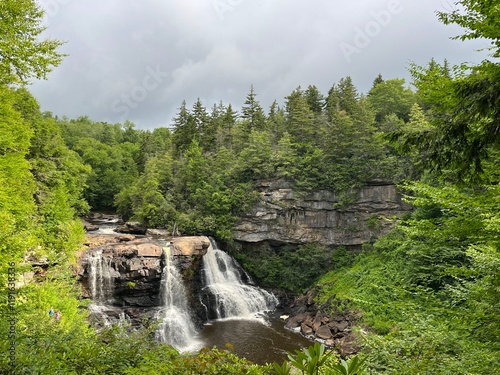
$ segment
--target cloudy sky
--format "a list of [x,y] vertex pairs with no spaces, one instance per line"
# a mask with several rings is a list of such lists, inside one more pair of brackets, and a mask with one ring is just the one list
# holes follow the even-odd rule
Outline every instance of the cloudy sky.
[[60,51],[70,55],[50,75],[47,81],[34,82],[31,89],[45,111],[71,118],[87,115],[93,120],[114,123],[132,120],[138,128],[147,129],[170,125],[182,101],[190,108],[199,97],[207,108],[220,101],[239,110],[252,84],[259,100],[266,111],[275,98],[281,106],[286,96],[299,86],[315,85],[324,93],[343,77],[351,76],[360,93],[366,93],[379,73],[385,78],[406,78],[409,82],[408,65],[411,61],[424,66],[433,56],[438,62],[446,58],[453,64],[482,61],[488,54],[475,51],[486,46],[485,42],[462,42],[449,39],[461,32],[458,27],[441,25],[434,12],[450,10],[455,0],[354,0],[348,1],[312,0],[38,0],[46,10],[46,36],[67,41]]

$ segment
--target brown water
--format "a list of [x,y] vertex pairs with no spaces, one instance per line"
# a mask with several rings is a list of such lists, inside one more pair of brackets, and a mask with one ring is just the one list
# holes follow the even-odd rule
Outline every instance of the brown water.
[[215,346],[221,349],[226,349],[226,344],[231,344],[234,348],[232,351],[240,357],[243,357],[255,363],[260,364],[275,362],[281,362],[287,358],[287,352],[293,352],[309,346],[314,343],[297,333],[285,328],[283,320],[276,317],[264,317],[265,324],[256,320],[235,319],[221,320],[213,321],[205,325],[199,337],[205,347],[211,348]]

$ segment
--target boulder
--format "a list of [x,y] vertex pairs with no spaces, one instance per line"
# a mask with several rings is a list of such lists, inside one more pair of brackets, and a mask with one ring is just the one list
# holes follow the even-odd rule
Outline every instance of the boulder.
[[322,323],[323,313],[322,315],[321,311],[318,311],[315,316],[312,326],[313,330],[316,331],[321,327]]
[[341,332],[347,329],[350,325],[351,324],[347,321],[343,320],[344,321],[337,322],[337,321],[329,323],[328,325],[331,330],[335,332]]
[[328,326],[320,326],[315,332],[315,336],[320,339],[325,340],[331,339],[332,337],[331,331],[330,330]]
[[162,248],[155,244],[149,243],[145,243],[137,245],[136,250],[137,248],[137,256],[140,257],[161,257],[163,252]]
[[117,230],[117,232],[121,233],[134,234],[141,235],[145,235],[147,231],[147,227],[145,225],[138,222],[126,222],[124,225],[120,226]]
[[301,313],[301,314],[290,317],[286,320],[285,326],[290,329],[296,328],[300,326],[300,324],[304,322],[307,318],[311,318],[309,313]]
[[173,255],[192,256],[203,256],[207,251],[210,245],[210,241],[208,237],[204,236],[187,236],[183,237],[175,237],[171,239],[170,247]]
[[99,229],[99,226],[96,225],[88,222],[89,221],[83,220],[82,219],[82,223],[84,227],[84,228],[87,232],[96,231]]
[[146,232],[147,235],[156,236],[161,236],[166,237],[170,236],[170,233],[165,229],[154,229],[148,228]]
[[345,358],[345,357],[356,354],[357,353],[361,350],[361,346],[359,338],[353,333],[352,332],[338,340],[338,343],[341,356]]
[[302,323],[300,327],[301,327],[300,330],[301,334],[305,336],[308,336],[313,334],[313,329],[309,326],[303,323]]

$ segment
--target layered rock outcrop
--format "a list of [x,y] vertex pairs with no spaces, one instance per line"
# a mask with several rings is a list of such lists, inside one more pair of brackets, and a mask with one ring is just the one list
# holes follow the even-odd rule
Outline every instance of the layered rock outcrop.
[[135,323],[139,324],[142,318],[152,317],[159,306],[161,301],[160,290],[162,275],[165,264],[165,253],[163,249],[168,243],[174,260],[181,268],[187,287],[193,296],[195,288],[200,288],[197,275],[200,274],[202,257],[206,252],[210,244],[208,237],[181,237],[171,238],[167,241],[155,239],[151,237],[137,237],[129,235],[96,235],[88,234],[88,242],[91,248],[80,256],[79,263],[78,275],[82,284],[85,298],[95,298],[91,292],[91,257],[98,251],[107,266],[106,272],[111,280],[106,303],[109,312],[115,307],[115,315],[124,314]]
[[382,182],[373,182],[364,187],[349,192],[352,203],[346,204],[341,204],[341,199],[345,199],[332,191],[323,190],[302,194],[296,191],[292,183],[282,180],[271,181],[260,181],[257,188],[261,195],[261,199],[252,210],[241,216],[235,227],[234,236],[237,241],[253,243],[267,241],[284,244],[293,244],[316,243],[329,246],[357,246],[374,241],[377,237],[387,232],[393,225],[393,219],[400,217],[412,208],[402,200],[397,188],[393,184]]

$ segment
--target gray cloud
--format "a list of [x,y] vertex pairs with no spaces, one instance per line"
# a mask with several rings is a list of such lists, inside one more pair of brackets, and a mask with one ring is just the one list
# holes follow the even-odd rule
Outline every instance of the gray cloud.
[[275,98],[281,104],[289,93],[298,86],[317,85],[324,93],[342,77],[350,75],[361,92],[367,92],[379,72],[386,78],[408,78],[407,66],[410,60],[423,65],[433,57],[439,61],[448,58],[451,63],[481,61],[487,54],[474,52],[485,43],[450,41],[450,37],[461,33],[457,28],[440,24],[434,12],[445,8],[432,0],[360,0],[342,4],[328,0],[309,2],[294,0],[208,0],[203,2],[194,0],[105,0],[39,0],[46,9],[47,35],[67,41],[62,50],[70,55],[60,67],[56,68],[47,81],[34,82],[31,90],[40,102],[43,110],[71,118],[86,115],[96,121],[123,122],[130,118],[140,129],[169,125],[183,99],[191,106],[199,97],[207,107],[221,100],[239,109],[252,83],[262,104],[266,109]]

